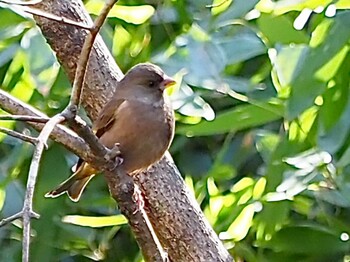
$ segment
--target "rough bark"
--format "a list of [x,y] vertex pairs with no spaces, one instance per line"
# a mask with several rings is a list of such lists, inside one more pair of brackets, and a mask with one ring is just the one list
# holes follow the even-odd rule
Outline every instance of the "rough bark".
[[[145,209],[160,241],[170,260],[175,261],[232,261],[232,259],[205,218],[194,198],[187,189],[176,167],[170,157],[164,157],[160,162],[156,164],[147,172],[140,174],[135,181],[139,186],[145,199]],[[83,101],[85,109],[93,121],[96,117],[99,111],[113,92],[117,80],[121,78],[122,74],[106,47],[101,38],[97,38],[90,60],[85,82]],[[53,22],[41,17],[35,17],[36,21],[65,71],[69,79],[73,81],[76,64],[86,32],[82,29],[56,22]],[[36,6],[36,7],[47,12],[79,21],[91,24],[90,18],[79,0],[46,0]],[[107,176],[111,193],[115,199],[121,201],[118,196],[118,188],[114,187],[119,183],[113,183],[113,173]],[[134,227],[133,223],[129,224]]]

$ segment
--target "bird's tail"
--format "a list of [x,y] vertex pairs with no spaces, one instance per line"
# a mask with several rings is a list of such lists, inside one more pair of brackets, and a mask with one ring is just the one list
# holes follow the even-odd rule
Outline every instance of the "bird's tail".
[[67,194],[72,201],[77,202],[78,202],[80,198],[82,193],[89,181],[93,178],[95,174],[95,170],[92,167],[85,163],[83,163],[77,170],[77,171],[66,180],[63,182],[57,187],[51,191],[45,194],[45,197],[51,198],[55,198],[65,193],[67,193]]

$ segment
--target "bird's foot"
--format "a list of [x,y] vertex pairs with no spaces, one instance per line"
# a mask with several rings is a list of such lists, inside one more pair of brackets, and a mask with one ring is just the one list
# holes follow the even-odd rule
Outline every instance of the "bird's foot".
[[113,165],[112,170],[119,166],[123,163],[123,158],[121,156],[120,145],[119,143],[115,143],[113,148],[105,155],[105,159],[108,161],[113,163]]
[[134,212],[132,213],[135,214],[139,211],[144,208],[144,202],[141,191],[140,190],[138,186],[136,185],[134,185],[134,192],[132,196],[132,200],[136,203],[136,208]]

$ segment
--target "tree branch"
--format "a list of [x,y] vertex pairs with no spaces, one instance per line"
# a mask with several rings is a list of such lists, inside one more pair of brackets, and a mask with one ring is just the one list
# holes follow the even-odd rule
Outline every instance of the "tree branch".
[[[75,133],[69,129],[61,125],[55,127],[52,133],[53,140],[64,145],[68,149],[82,158],[87,161],[91,161],[94,159],[94,155],[89,147],[82,138],[81,138]],[[10,113],[17,115],[25,115],[29,117],[49,119],[46,115],[34,108],[27,104],[12,96],[6,92],[0,89],[0,107],[4,110]],[[44,127],[44,123],[29,122],[29,124],[39,131]]]
[[40,134],[38,138],[38,142],[35,149],[31,163],[29,172],[27,182],[26,192],[22,211],[23,225],[22,255],[22,262],[29,262],[30,240],[31,220],[33,212],[33,202],[34,190],[36,182],[39,169],[39,165],[43,151],[46,146],[47,141],[51,133],[57,124],[61,123],[66,119],[61,115],[57,115],[49,120],[45,125]]
[[0,132],[4,133],[8,135],[22,140],[23,141],[28,142],[34,145],[36,145],[38,141],[36,138],[23,134],[20,133],[3,127],[0,127]]
[[45,12],[42,11],[38,9],[31,7],[32,6],[40,3],[43,0],[33,1],[11,1],[11,2],[4,0],[0,0],[0,3],[3,3],[12,7],[17,8],[20,10],[29,14],[35,15],[47,18],[48,19],[62,23],[75,26],[83,29],[90,30],[91,30],[91,27],[82,23],[77,22],[67,18],[58,16]]
[[24,115],[0,115],[0,120],[8,120],[23,121],[32,122],[41,123],[45,123],[49,121],[49,118],[40,117]]
[[69,106],[76,106],[79,108],[81,100],[81,95],[83,91],[83,84],[85,79],[86,69],[89,59],[92,48],[97,35],[105,20],[109,12],[113,6],[118,0],[109,0],[104,6],[100,14],[95,21],[93,26],[90,32],[86,37],[84,42],[78,62],[74,78],[72,94],[70,100]]

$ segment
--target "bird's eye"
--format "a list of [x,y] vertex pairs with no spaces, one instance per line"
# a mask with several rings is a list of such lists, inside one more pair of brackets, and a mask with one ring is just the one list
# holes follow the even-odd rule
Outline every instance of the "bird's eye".
[[149,81],[148,84],[149,87],[154,87],[155,86],[155,82],[153,81]]

